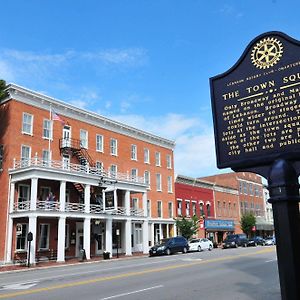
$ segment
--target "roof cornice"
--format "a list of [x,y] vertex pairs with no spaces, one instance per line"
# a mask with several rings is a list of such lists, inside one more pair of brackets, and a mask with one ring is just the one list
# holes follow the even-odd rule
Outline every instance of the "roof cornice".
[[37,107],[42,109],[49,110],[51,105],[52,107],[58,114],[96,126],[102,128],[121,134],[128,136],[154,144],[173,150],[175,147],[175,142],[135,128],[127,125],[104,117],[95,113],[77,107],[62,101],[25,88],[12,83],[7,85],[7,90],[10,96],[0,102],[3,103],[13,99],[17,101]]

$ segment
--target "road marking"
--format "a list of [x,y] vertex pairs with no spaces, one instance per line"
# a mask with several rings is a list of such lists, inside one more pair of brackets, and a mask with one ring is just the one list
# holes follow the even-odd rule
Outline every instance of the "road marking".
[[164,286],[162,285],[157,285],[159,286],[155,286],[143,289],[130,292],[111,296],[99,299],[102,300],[106,300],[110,299],[117,298],[129,295],[138,293],[154,289],[161,288]]
[[266,263],[270,262],[277,261],[277,259],[273,259],[271,260],[265,261]]
[[204,259],[200,258],[184,258],[180,260],[184,261],[201,261]]
[[103,282],[118,279],[144,275],[146,274],[177,269],[179,268],[192,267],[197,265],[218,262],[230,260],[235,260],[242,257],[251,256],[259,254],[262,254],[270,252],[274,252],[274,249],[270,248],[260,250],[253,253],[240,254],[222,257],[192,262],[190,263],[180,264],[164,267],[159,268],[140,271],[126,273],[104,277],[100,277],[92,279],[82,281],[74,282],[46,287],[42,288],[38,288],[29,290],[5,294],[0,294],[0,299],[9,298],[26,295],[38,293],[60,289],[79,286],[95,283]]
[[11,284],[5,285],[0,287],[0,290],[23,290],[28,289],[38,284],[36,283],[14,283],[16,284]]

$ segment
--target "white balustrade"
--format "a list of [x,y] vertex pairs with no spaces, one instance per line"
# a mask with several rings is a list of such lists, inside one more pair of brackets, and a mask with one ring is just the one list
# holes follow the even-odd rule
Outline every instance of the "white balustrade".
[[102,205],[90,204],[90,213],[101,214],[99,213],[104,213],[103,207]]
[[66,205],[66,211],[71,212],[84,212],[85,210],[85,205],[82,203],[73,203],[67,202]]
[[130,208],[130,215],[137,216],[142,216],[144,215],[144,211],[143,209],[135,208]]
[[37,201],[36,205],[36,209],[38,210],[55,211],[59,211],[60,207],[60,202],[52,201]]
[[20,202],[15,202],[14,205],[14,211],[25,211],[30,210],[30,201],[22,201]]

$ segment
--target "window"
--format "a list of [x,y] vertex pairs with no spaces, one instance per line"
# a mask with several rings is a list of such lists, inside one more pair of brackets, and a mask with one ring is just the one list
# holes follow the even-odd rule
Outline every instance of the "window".
[[173,168],[172,167],[171,155],[168,155],[166,156],[167,160],[167,168],[169,169]]
[[192,204],[192,208],[193,216],[197,215],[196,214],[196,202],[193,201]]
[[259,197],[259,190],[257,185],[255,185],[254,188],[254,193],[256,197]]
[[110,143],[110,154],[113,155],[117,156],[117,140],[113,138],[111,138]]
[[145,148],[144,149],[144,163],[150,163],[149,149]]
[[3,145],[0,145],[0,172],[3,168],[3,161],[4,147]]
[[132,208],[136,210],[138,209],[138,198],[132,198]]
[[227,216],[226,206],[226,202],[224,200],[223,205],[223,216]]
[[231,217],[232,215],[231,207],[231,203],[229,201],[228,206],[228,216]]
[[200,216],[203,216],[204,214],[204,209],[203,202],[200,202],[200,206],[199,204],[200,208]]
[[25,202],[29,201],[30,195],[30,190],[29,185],[19,185],[18,198],[18,205],[21,206],[19,205]]
[[96,161],[96,165],[95,166],[98,172],[99,171],[103,171],[103,162],[99,161]]
[[63,161],[63,169],[69,169],[70,167],[70,156],[66,154],[63,154],[62,163]]
[[39,249],[49,249],[49,233],[50,225],[48,224],[40,224],[39,241]]
[[162,201],[157,201],[157,215],[160,219],[162,216]]
[[172,202],[168,202],[168,216],[169,218],[173,218],[173,203]]
[[243,214],[244,214],[244,203],[242,200],[240,203],[240,213]]
[[156,183],[157,191],[162,191],[162,185],[161,178],[161,174],[157,173],[156,176]]
[[49,166],[50,158],[50,154],[49,150],[43,150],[42,153],[42,160],[43,166]]
[[177,212],[178,216],[181,216],[182,214],[182,201],[181,200],[177,200]]
[[16,223],[16,250],[19,251],[26,251],[27,249],[27,234],[28,230],[27,228],[27,224],[22,224],[18,223],[17,225]]
[[244,194],[248,194],[247,182],[243,182],[243,192]]
[[31,154],[31,148],[28,146],[22,145],[21,150],[21,163],[23,167],[28,166],[30,162],[29,162]]
[[39,199],[43,201],[45,201],[49,199],[49,196],[51,191],[50,187],[41,187],[40,192],[40,194]]
[[239,181],[239,192],[242,193],[243,191],[243,182],[241,181]]
[[207,203],[206,206],[207,212],[207,216],[210,217],[211,215],[211,207],[210,203]]
[[173,187],[172,176],[168,176],[167,179],[168,188],[168,192],[171,193],[173,192]]
[[161,161],[160,152],[155,152],[155,162],[156,166],[161,166]]
[[28,134],[32,135],[33,131],[33,115],[27,113],[23,113],[22,129],[22,133]]
[[137,160],[137,146],[135,145],[131,145],[131,160]]
[[218,210],[218,215],[221,216],[221,203],[219,200],[217,204]]
[[131,178],[133,181],[137,181],[138,174],[138,170],[136,169],[131,169]]
[[43,138],[47,139],[51,139],[52,138],[52,134],[51,121],[47,119],[44,119],[43,124]]
[[144,180],[145,184],[148,184],[150,188],[150,172],[146,170],[144,173]]
[[249,193],[252,197],[253,195],[253,184],[250,183],[249,186]]
[[190,201],[186,200],[185,202],[186,206],[186,216],[189,217],[190,215]]
[[110,174],[112,177],[116,177],[117,173],[117,166],[115,165],[111,165],[110,168]]
[[236,203],[233,203],[233,217],[236,217]]
[[96,151],[103,152],[103,136],[98,134],[96,136]]
[[80,143],[81,147],[86,148],[87,150],[88,146],[88,132],[86,130],[80,129]]
[[150,217],[151,217],[151,201],[149,200],[147,200],[147,216]]

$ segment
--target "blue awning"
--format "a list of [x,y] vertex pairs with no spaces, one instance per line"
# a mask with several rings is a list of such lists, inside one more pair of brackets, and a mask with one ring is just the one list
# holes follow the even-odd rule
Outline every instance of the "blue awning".
[[223,220],[217,219],[215,220],[205,220],[205,229],[210,230],[223,230],[234,231],[235,226],[234,225],[234,221],[232,220]]

